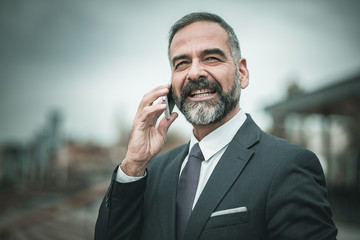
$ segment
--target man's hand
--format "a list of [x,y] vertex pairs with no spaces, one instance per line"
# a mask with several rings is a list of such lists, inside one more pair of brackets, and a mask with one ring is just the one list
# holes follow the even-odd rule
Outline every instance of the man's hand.
[[166,134],[170,125],[174,122],[178,115],[177,113],[172,113],[170,119],[168,120],[164,117],[160,122],[158,126],[156,127],[157,120],[166,108],[166,104],[161,101],[154,103],[159,98],[168,94],[170,85],[163,86],[160,86],[145,94],[138,108],[135,118],[133,122],[133,126],[129,141],[127,153],[121,165],[122,170],[129,176],[144,176],[147,165],[155,155],[159,153],[165,142],[166,138]]

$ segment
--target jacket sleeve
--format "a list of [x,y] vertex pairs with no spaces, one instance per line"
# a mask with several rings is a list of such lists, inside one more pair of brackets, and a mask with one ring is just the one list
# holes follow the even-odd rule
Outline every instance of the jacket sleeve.
[[327,192],[324,174],[318,158],[310,151],[304,150],[295,155],[288,161],[284,161],[280,163],[272,179],[271,187],[268,193],[268,198],[266,216],[267,225],[268,227],[269,239],[302,239],[331,240],[336,239],[337,230],[333,221],[330,206],[327,197]]
[[141,233],[142,222],[144,193],[146,188],[147,176],[137,181],[129,183],[120,183],[115,180],[117,169],[113,172],[111,183],[103,200],[100,206],[99,212],[95,227],[95,240],[134,240],[138,239]]

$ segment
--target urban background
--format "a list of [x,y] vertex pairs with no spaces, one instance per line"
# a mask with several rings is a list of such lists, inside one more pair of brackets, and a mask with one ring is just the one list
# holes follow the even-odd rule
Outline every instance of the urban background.
[[[265,131],[304,146],[315,152],[319,158],[325,173],[334,219],[339,229],[338,240],[360,240],[360,73],[360,14],[360,3],[351,0],[311,1],[261,1],[182,1],[178,3],[160,0],[152,1],[84,1],[2,0],[0,4],[0,240],[39,240],[43,239],[68,240],[93,239],[94,227],[99,206],[109,184],[112,171],[124,157],[134,115],[143,94],[158,85],[169,83],[170,72],[167,60],[167,31],[178,18],[189,12],[203,10],[217,13],[225,18],[238,34],[243,55],[247,59],[250,72],[250,86],[242,92],[241,105]],[[164,151],[189,140],[191,127],[181,116],[170,129]]]

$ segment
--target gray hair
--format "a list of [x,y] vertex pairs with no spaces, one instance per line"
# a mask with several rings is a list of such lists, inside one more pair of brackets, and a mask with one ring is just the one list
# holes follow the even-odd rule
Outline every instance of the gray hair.
[[195,22],[202,21],[206,21],[218,23],[228,34],[229,37],[228,40],[229,47],[234,61],[236,64],[240,60],[241,54],[239,42],[237,37],[232,27],[223,19],[219,16],[215,14],[206,12],[195,12],[184,16],[175,23],[171,28],[169,33],[168,54],[170,59],[170,46],[175,35],[178,31],[187,26]]

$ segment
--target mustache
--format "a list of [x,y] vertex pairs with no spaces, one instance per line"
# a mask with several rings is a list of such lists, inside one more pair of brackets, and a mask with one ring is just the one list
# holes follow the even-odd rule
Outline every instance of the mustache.
[[222,87],[218,82],[214,81],[210,81],[209,79],[205,78],[201,78],[195,81],[193,80],[189,80],[189,82],[185,85],[181,91],[180,95],[182,99],[184,99],[188,96],[191,91],[203,88],[206,88],[215,89],[216,92],[221,95],[223,91]]

